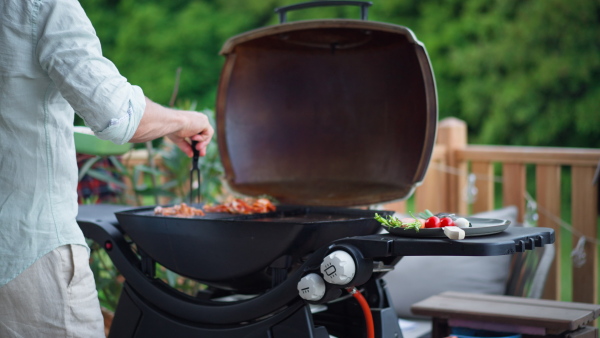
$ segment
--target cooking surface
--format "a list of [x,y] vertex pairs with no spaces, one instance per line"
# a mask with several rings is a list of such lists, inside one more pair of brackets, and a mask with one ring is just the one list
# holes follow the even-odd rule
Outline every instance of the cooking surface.
[[254,219],[255,221],[268,222],[277,222],[306,223],[334,221],[345,221],[353,218],[343,216],[320,214],[311,214],[289,215],[283,215],[281,214],[274,217],[263,217]]
[[[372,212],[369,211],[365,212],[359,209],[354,212],[349,209],[344,211],[333,209],[325,210],[313,207],[295,206],[278,206],[278,211],[270,213],[246,214],[234,214],[223,212],[208,212],[203,216],[184,217],[157,215],[154,214],[154,207],[146,207],[120,211],[126,214],[151,218],[178,219],[185,219],[191,222],[197,219],[199,227],[204,221],[213,220],[233,220],[241,222],[247,221],[256,222],[271,222],[294,223],[309,224],[307,223],[329,222],[355,220],[360,219],[372,219]],[[203,205],[195,204],[190,205],[201,209]]]
[[[174,218],[198,219],[229,219],[236,216],[228,213],[208,213],[204,216],[182,217],[173,216],[155,215],[154,212],[154,207],[148,207],[150,208],[137,209],[134,211],[128,211],[135,214],[139,216],[149,217]],[[200,207],[196,204],[189,205],[198,208]]]

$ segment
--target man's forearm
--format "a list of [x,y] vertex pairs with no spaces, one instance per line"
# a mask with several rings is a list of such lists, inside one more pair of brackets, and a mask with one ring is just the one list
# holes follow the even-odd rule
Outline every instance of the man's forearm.
[[182,124],[185,122],[181,112],[176,110],[164,107],[146,98],[146,106],[144,113],[137,129],[130,141],[133,143],[137,143],[149,141],[175,132],[180,129]]
[[189,143],[191,139],[198,141],[197,149],[202,157],[206,154],[206,148],[212,137],[214,131],[206,115],[198,112],[172,109],[160,105],[153,102],[146,97],[146,106],[144,112],[137,129],[130,141],[134,143],[145,142],[161,137],[166,136],[170,139],[182,150],[189,156],[192,156],[192,149]]

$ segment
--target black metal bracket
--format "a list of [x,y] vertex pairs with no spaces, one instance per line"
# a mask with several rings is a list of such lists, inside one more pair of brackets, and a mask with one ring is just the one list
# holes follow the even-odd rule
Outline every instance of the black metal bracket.
[[156,274],[156,264],[154,260],[138,247],[137,252],[139,254],[141,262],[141,269],[142,273],[143,273],[150,278],[154,278]]
[[292,263],[292,257],[288,255],[284,255],[276,260],[271,264],[269,268],[271,273],[272,279],[272,286],[273,288],[277,286],[283,282],[287,277],[289,269]]

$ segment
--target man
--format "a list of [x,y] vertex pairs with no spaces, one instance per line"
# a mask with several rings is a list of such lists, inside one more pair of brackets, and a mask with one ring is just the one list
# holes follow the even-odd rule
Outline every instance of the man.
[[75,111],[99,137],[120,144],[127,142],[144,142],[166,135],[190,157],[192,153],[189,139],[200,141],[197,148],[203,157],[214,132],[206,116],[196,112],[172,110],[158,105],[145,97],[141,89],[128,83],[109,60],[102,57],[99,41],[89,20],[77,0],[0,0],[0,337],[103,337],[103,324],[93,278],[88,262],[89,252],[81,232],[75,220],[77,212],[77,172],[72,127]]

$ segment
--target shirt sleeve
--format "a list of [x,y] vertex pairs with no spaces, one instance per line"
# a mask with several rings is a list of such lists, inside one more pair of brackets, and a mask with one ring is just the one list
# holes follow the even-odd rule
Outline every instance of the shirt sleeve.
[[100,42],[90,21],[77,0],[47,0],[41,2],[36,20],[38,27],[38,38],[36,52],[40,65],[57,87],[61,94],[98,137],[119,144],[127,143],[134,134],[142,117],[146,105],[144,95],[140,87],[131,85],[125,77],[121,76],[114,64],[102,55]]

